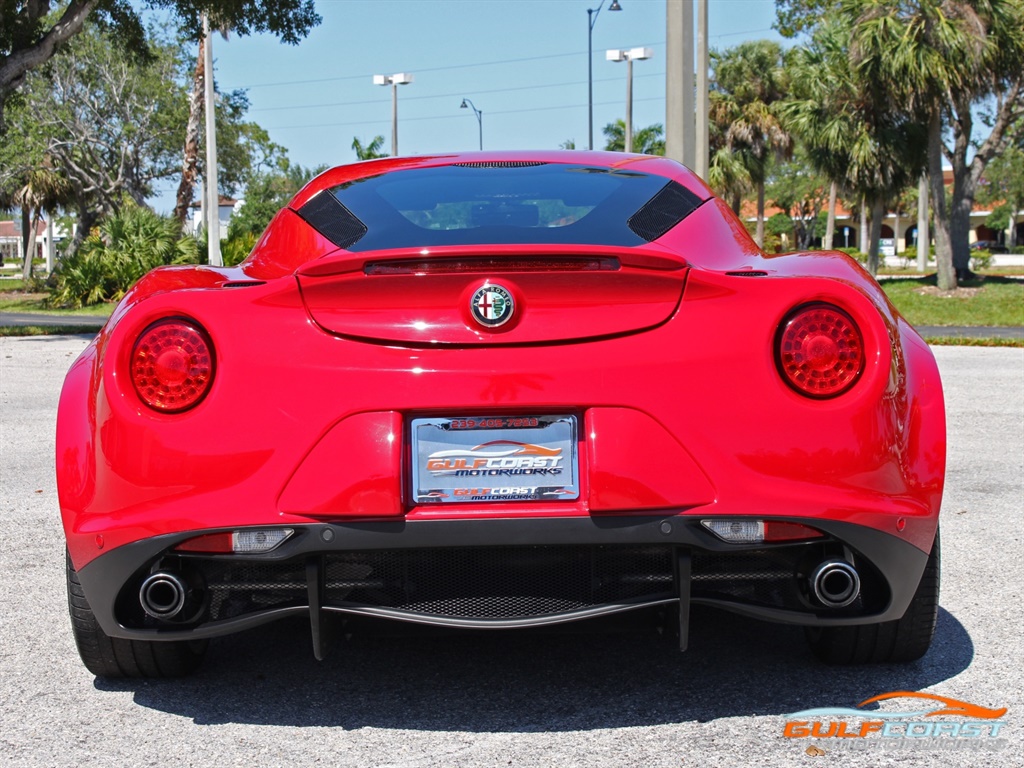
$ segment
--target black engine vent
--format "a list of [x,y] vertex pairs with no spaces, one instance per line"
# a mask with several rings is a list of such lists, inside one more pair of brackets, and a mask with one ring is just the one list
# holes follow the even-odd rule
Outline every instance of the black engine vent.
[[469,162],[463,162],[453,163],[452,165],[458,167],[491,168],[517,168],[538,166],[547,164],[546,162],[540,161],[471,161]]
[[304,204],[297,212],[302,218],[321,234],[340,248],[348,248],[362,238],[367,233],[367,226],[359,219],[332,194],[328,191],[323,191]]
[[746,270],[742,271],[729,271],[725,273],[727,276],[744,277],[764,277],[768,275],[768,272],[764,271],[757,271]]
[[656,240],[662,236],[700,206],[703,201],[695,194],[677,182],[671,181],[664,187],[628,220],[627,224],[633,232],[649,242]]

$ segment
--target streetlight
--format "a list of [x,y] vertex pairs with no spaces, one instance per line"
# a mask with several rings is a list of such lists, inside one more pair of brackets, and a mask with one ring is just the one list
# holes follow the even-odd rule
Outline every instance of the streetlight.
[[392,75],[374,75],[373,80],[374,84],[383,86],[392,85],[392,156],[398,156],[397,121],[397,86],[407,84],[413,82],[413,75],[408,73],[400,73]]
[[[592,32],[599,13],[603,5],[604,0],[601,0],[601,2],[596,10],[592,9],[587,9],[588,19],[588,133],[589,139],[588,148],[593,151],[593,97],[592,56]],[[609,7],[609,11],[621,11],[622,9],[618,0],[613,0]]]
[[624,150],[628,153],[633,151],[632,122],[632,103],[633,61],[650,59],[653,55],[653,49],[644,47],[639,47],[626,50],[607,50],[606,59],[610,61],[627,61],[627,82],[625,128],[625,145]]
[[482,152],[483,147],[482,140],[482,111],[477,109],[470,99],[464,98],[459,108],[471,108],[473,111],[478,121],[479,135],[479,148]]

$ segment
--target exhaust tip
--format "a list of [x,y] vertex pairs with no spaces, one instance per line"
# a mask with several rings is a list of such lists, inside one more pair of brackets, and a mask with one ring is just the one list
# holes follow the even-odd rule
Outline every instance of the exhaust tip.
[[139,594],[141,604],[146,614],[156,619],[166,620],[171,619],[178,615],[184,608],[188,589],[184,581],[177,575],[167,572],[160,572],[149,575],[142,583]]
[[825,561],[818,565],[812,573],[810,578],[813,594],[824,605],[831,608],[843,608],[854,602],[859,595],[861,584],[859,575],[854,567],[846,561],[836,559]]

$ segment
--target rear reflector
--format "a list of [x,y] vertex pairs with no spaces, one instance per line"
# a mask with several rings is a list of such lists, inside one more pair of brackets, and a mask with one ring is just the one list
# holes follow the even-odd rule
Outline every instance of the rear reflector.
[[186,318],[175,317],[157,321],[144,330],[133,347],[130,364],[130,376],[132,383],[142,402],[152,409],[166,413],[177,413],[193,407],[202,400],[211,385],[214,373],[214,358],[212,344],[204,330],[196,323]]
[[818,398],[834,397],[848,390],[860,375],[865,363],[865,353],[861,333],[849,315],[837,307],[826,304],[814,304],[798,308],[786,319],[777,336],[776,349],[777,364],[784,379],[794,390],[806,396]]
[[257,554],[269,552],[276,548],[294,533],[294,528],[245,530],[202,535],[185,541],[175,547],[175,551],[215,554]]
[[701,524],[721,539],[730,543],[741,544],[760,543],[764,541],[764,523],[760,521],[714,520],[702,520]]
[[822,537],[823,533],[811,527],[797,523],[775,521],[713,519],[700,521],[702,525],[721,539],[727,542],[737,544],[752,544],[807,540]]

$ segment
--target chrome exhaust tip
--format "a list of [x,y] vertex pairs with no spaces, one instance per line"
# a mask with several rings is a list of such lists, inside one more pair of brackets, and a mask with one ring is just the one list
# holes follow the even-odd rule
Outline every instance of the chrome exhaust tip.
[[810,579],[811,587],[814,595],[824,605],[831,608],[841,608],[849,605],[855,601],[860,592],[861,585],[860,578],[855,568],[849,563],[843,560],[834,559],[825,561],[818,565],[811,574]]
[[140,588],[139,595],[141,604],[146,614],[155,619],[164,620],[173,619],[184,609],[188,588],[182,578],[170,572],[157,572],[147,577],[143,582]]

